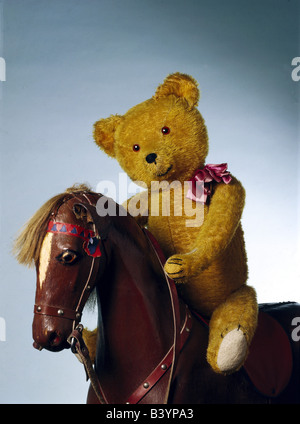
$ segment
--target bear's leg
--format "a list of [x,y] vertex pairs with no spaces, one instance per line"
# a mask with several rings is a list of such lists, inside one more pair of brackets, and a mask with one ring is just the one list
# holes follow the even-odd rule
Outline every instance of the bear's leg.
[[256,328],[257,322],[258,309],[255,290],[251,286],[244,285],[229,296],[225,302],[218,306],[212,315],[209,326],[209,340],[207,352],[207,359],[212,368],[218,373],[229,374],[237,370],[243,365],[248,353],[248,349],[254,334]]

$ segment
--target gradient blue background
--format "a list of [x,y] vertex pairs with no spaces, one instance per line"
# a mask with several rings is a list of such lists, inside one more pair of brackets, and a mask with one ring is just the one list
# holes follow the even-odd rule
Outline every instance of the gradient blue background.
[[1,20],[0,56],[5,58],[7,70],[6,81],[0,83],[1,104],[0,253],[1,278],[0,315],[6,322],[6,341],[0,341],[0,403],[84,403],[88,386],[81,366],[69,351],[55,354],[44,351],[38,352],[32,348],[31,327],[35,288],[35,271],[19,266],[10,254],[12,242],[19,228],[50,197],[76,182],[87,182],[95,189],[101,180],[113,180],[117,185],[120,166],[101,152],[92,141],[93,122],[114,113],[124,113],[130,107],[150,97],[167,74],[178,71],[190,74],[198,80],[201,90],[200,110],[205,118],[210,138],[209,163],[228,162],[230,171],[241,180],[247,191],[247,200],[243,220],[249,260],[249,283],[256,288],[259,302],[291,300],[300,301],[299,272],[299,84],[291,79],[292,57],[299,56],[299,0],[50,0],[1,0],[0,4]]

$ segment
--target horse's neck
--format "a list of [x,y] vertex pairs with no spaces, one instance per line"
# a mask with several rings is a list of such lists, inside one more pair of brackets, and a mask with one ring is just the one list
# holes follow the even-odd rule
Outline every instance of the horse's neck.
[[[173,325],[170,299],[164,273],[144,234],[139,230],[131,234],[123,235],[115,238],[105,278],[98,290],[101,307],[102,326],[99,326],[99,332],[103,326],[105,352],[103,354],[103,337],[99,333],[97,360],[96,364],[104,390],[112,391],[111,385],[118,377],[120,394],[134,390],[136,382],[134,376],[140,373],[149,372],[158,364],[173,342]],[[122,401],[117,396],[113,401]],[[141,377],[146,378],[147,374]]]

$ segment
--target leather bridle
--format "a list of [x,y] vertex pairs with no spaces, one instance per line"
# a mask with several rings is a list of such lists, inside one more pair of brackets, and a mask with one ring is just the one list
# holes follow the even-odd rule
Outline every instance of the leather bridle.
[[90,294],[94,287],[96,282],[96,278],[92,279],[92,276],[96,276],[99,268],[99,262],[98,258],[92,258],[92,263],[90,269],[89,274],[82,290],[79,300],[75,309],[70,309],[62,307],[50,306],[52,305],[36,304],[34,306],[34,314],[44,315],[61,318],[72,320],[73,322],[72,328],[74,329],[79,323],[81,319],[82,313],[83,308]]
[[[87,279],[84,285],[75,309],[71,309],[63,307],[60,307],[42,304],[34,304],[34,314],[44,315],[61,318],[68,319],[73,321],[72,329],[74,330],[79,323],[82,315],[82,311],[87,300],[96,283],[96,276],[98,272],[99,268],[99,257],[92,257],[92,261]],[[78,200],[82,207],[82,200],[77,197],[75,193],[70,193],[70,196],[64,199],[62,203],[58,205],[55,212],[52,212],[51,216],[55,219],[58,211],[62,204],[72,199]],[[85,193],[81,193],[85,198],[88,201],[89,205],[93,206],[93,204]],[[97,236],[100,240],[101,243],[101,237]],[[68,234],[71,235],[70,231]],[[66,224],[62,223],[65,225],[70,225]]]

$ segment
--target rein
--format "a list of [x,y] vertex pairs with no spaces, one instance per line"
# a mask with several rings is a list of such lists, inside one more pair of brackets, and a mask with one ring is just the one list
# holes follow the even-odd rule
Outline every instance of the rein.
[[[185,318],[182,326],[180,329],[180,317],[179,302],[177,292],[174,281],[165,276],[170,295],[172,308],[174,331],[173,343],[169,350],[153,370],[142,382],[134,392],[127,399],[126,404],[137,404],[148,395],[161,378],[170,370],[169,380],[165,388],[164,405],[168,402],[169,393],[172,380],[177,362],[178,356],[185,344],[189,336],[192,326],[192,316],[186,304],[185,307]],[[108,404],[107,400],[104,394],[90,358],[88,349],[83,339],[82,334],[83,327],[80,323],[73,331],[67,340],[71,345],[71,349],[81,363],[83,363],[85,369],[87,380],[89,379],[100,404]],[[149,232],[145,230],[145,234],[154,250],[161,265],[164,260],[161,255],[156,241]]]
[[71,346],[71,350],[75,355],[79,361],[83,364],[86,374],[86,380],[90,379],[91,384],[96,395],[101,405],[102,404],[108,404],[108,403],[102,391],[99,381],[98,377],[93,366],[92,360],[91,360],[88,349],[83,339],[82,335],[83,327],[80,323],[72,332],[67,340]]
[[[72,332],[68,339],[72,351],[80,362],[84,365],[87,380],[90,379],[91,384],[100,404],[109,404],[103,392],[97,375],[94,369],[89,353],[88,349],[83,339],[82,334],[83,327],[80,323]],[[172,367],[166,395],[164,403],[167,403],[175,364],[174,358],[175,348],[173,344],[167,353],[154,369],[133,393],[129,397],[126,402],[126,404],[137,404],[145,397],[171,367]],[[187,306],[185,313],[186,313],[184,322],[180,330],[179,347],[179,352],[182,350],[189,336],[192,326],[192,316]]]

